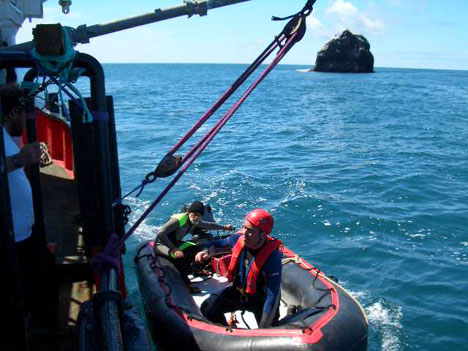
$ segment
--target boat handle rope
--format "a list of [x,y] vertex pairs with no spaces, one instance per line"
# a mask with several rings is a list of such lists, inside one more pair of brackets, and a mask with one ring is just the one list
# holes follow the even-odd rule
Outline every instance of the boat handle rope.
[[[302,269],[308,271],[312,274],[314,274],[314,278],[312,282],[312,285],[316,290],[324,292],[314,303],[314,308],[322,310],[332,308],[336,308],[335,304],[331,304],[327,306],[317,306],[327,295],[331,294],[333,288],[325,288],[317,287],[316,284],[319,276],[325,277],[320,268],[316,267],[307,267],[302,259],[297,254],[293,257],[288,257],[282,260],[282,265],[285,265],[289,263],[294,263]],[[334,276],[333,278],[337,279]]]
[[[176,304],[172,297],[172,293],[173,289],[171,285],[167,281],[165,278],[166,277],[166,273],[159,259],[160,254],[157,254],[153,248],[151,243],[147,243],[147,244],[140,247],[134,260],[136,262],[143,258],[148,258],[151,262],[150,267],[154,272],[157,277],[157,280],[165,296],[164,299],[166,306],[174,311],[178,317],[184,319],[184,313],[187,319],[191,321],[193,319],[205,322],[205,320],[198,318],[190,313],[190,311],[186,310],[181,306],[176,305]],[[140,255],[140,253],[146,246],[150,246],[149,247],[150,254]]]
[[182,316],[182,313],[172,299],[172,286],[166,281],[165,276],[165,271],[160,263],[154,249],[150,248],[151,253],[152,257],[151,267],[155,272],[156,276],[158,277],[158,281],[165,295],[165,302],[167,306],[171,308],[175,311],[177,315]]

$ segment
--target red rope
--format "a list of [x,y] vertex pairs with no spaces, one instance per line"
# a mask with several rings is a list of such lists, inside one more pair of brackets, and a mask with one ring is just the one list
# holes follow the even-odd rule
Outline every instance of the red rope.
[[[281,48],[274,59],[251,86],[250,86],[242,96],[211,129],[205,135],[183,158],[181,163],[183,166],[179,172],[133,225],[126,234],[121,237],[117,244],[117,248],[121,246],[125,241],[138,227],[170,190],[195,160],[199,156],[252,92],[284,57],[287,53],[302,36],[304,33],[297,29],[293,34],[288,37],[282,32],[281,40],[287,39],[285,44]],[[280,41],[276,39],[244,73],[229,90],[224,93],[223,95],[213,106],[197,123],[173,148],[170,152],[177,150],[216,110],[234,91],[251,75],[253,67],[258,67],[273,51],[279,45]],[[305,17],[302,17],[301,21],[305,21]]]
[[[172,155],[189,139],[224,103],[245,81],[264,61],[278,46],[278,41],[273,41],[259,56],[242,74],[232,85],[213,105],[196,123],[172,148],[167,154]],[[283,34],[281,40],[285,39]]]

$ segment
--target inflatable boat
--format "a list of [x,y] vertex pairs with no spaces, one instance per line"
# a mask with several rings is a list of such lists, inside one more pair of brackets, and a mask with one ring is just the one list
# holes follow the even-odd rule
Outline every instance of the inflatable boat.
[[192,283],[200,289],[201,293],[191,294],[181,278],[177,269],[167,258],[156,254],[152,242],[145,242],[139,249],[135,258],[138,276],[139,286],[154,342],[162,350],[201,350],[208,351],[275,350],[334,350],[338,351],[351,350],[366,350],[368,322],[362,307],[352,296],[333,279],[329,277],[287,248],[283,248],[283,272],[281,290],[280,320],[275,326],[267,329],[258,329],[253,314],[237,311],[235,317],[239,322],[229,327],[212,323],[204,317],[200,310],[201,303],[212,294],[218,292],[228,286],[227,279],[216,273],[220,261],[213,260],[214,271],[212,276],[198,277],[190,276]]

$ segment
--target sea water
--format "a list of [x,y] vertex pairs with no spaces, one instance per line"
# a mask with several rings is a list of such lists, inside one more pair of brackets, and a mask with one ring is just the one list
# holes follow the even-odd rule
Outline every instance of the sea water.
[[[404,351],[468,350],[468,128],[468,72],[377,68],[374,74],[333,74],[306,72],[305,66],[279,66],[251,96],[128,242],[125,264],[131,299],[140,301],[132,258],[139,243],[154,237],[158,227],[184,204],[200,200],[212,206],[216,220],[240,227],[247,212],[258,207],[271,211],[275,218],[274,234],[290,248],[327,273],[339,278],[341,284],[361,302],[369,320],[369,350]],[[176,64],[106,64],[105,69],[108,94],[114,95],[122,187],[124,193],[135,187],[177,141],[236,79],[246,65]],[[131,224],[143,212],[170,180],[159,180],[147,186],[140,198],[130,197],[125,201],[132,207]],[[185,153],[202,134],[208,131],[213,122],[209,122],[179,152]]]

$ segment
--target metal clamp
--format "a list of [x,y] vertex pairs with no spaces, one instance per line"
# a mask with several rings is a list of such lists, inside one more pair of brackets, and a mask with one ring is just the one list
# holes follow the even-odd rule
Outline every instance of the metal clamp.
[[201,1],[195,0],[184,0],[184,3],[186,3],[188,15],[189,18],[196,14],[203,16],[207,15],[208,7],[207,1],[205,0]]
[[205,16],[207,15],[208,7],[208,2],[206,0],[204,1],[197,1],[197,12],[199,15],[200,16]]

